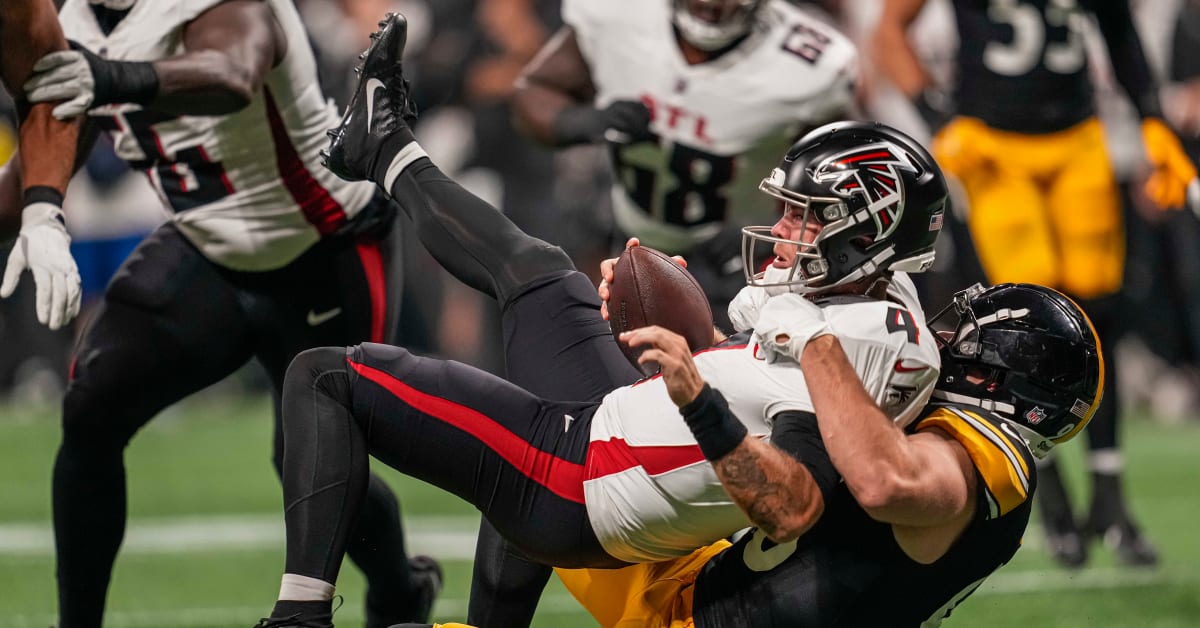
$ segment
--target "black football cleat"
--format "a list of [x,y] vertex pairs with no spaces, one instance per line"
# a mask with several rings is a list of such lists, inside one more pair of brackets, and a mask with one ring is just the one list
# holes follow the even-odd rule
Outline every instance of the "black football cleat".
[[1135,567],[1155,567],[1159,562],[1159,554],[1157,548],[1143,536],[1139,528],[1130,521],[1126,519],[1106,525],[1097,525],[1090,523],[1086,526],[1087,532],[1090,536],[1099,537],[1105,547],[1113,551],[1118,562],[1126,566]]
[[[353,181],[368,179],[380,158],[380,149],[386,145],[402,145],[412,139],[408,125],[416,120],[417,112],[409,93],[409,82],[403,77],[401,62],[407,36],[407,22],[405,16],[390,12],[380,23],[380,30],[371,35],[372,43],[365,53],[360,56],[363,64],[355,69],[359,76],[358,83],[338,127],[327,132],[331,140],[327,151],[322,152],[324,166],[343,179]],[[403,138],[394,138],[401,130]],[[385,157],[390,160],[393,154]]]
[[1061,566],[1070,569],[1077,569],[1083,567],[1088,559],[1088,551],[1086,539],[1073,523],[1060,521],[1055,523],[1044,522],[1044,528],[1046,547],[1051,559]]
[[279,618],[263,618],[251,628],[333,628],[333,623],[326,621],[321,621],[304,619],[298,614],[287,617]]
[[435,600],[442,590],[444,579],[443,573],[439,563],[430,556],[420,555],[410,559],[410,568],[417,585],[418,592],[418,603],[414,620],[418,622],[427,622],[430,618]]
[[419,624],[428,623],[432,613],[433,605],[442,588],[444,579],[442,570],[438,562],[430,556],[420,555],[409,558],[409,567],[414,590],[413,597],[407,603],[409,608],[401,612],[385,612],[381,609],[372,608],[369,597],[366,612],[365,628],[383,628],[395,625],[404,625],[408,622]]

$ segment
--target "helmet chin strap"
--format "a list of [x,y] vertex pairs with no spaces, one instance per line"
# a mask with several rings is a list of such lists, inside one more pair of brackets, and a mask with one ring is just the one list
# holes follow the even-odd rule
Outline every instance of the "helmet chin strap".
[[137,0],[88,0],[89,4],[96,6],[100,6],[109,9],[118,11],[127,10],[131,8],[135,4]]

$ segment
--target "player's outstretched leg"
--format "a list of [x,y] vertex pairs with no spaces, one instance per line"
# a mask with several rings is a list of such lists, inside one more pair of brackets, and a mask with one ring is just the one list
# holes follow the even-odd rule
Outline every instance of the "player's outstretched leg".
[[339,126],[328,133],[332,141],[325,155],[325,165],[338,176],[350,180],[371,179],[388,191],[415,223],[422,242],[439,263],[462,282],[497,299],[503,307],[524,288],[543,277],[575,269],[568,256],[559,248],[524,233],[498,210],[472,194],[444,175],[429,159],[409,128],[416,116],[408,82],[403,76],[400,62],[406,40],[407,22],[400,14],[388,14],[364,56],[358,84]]

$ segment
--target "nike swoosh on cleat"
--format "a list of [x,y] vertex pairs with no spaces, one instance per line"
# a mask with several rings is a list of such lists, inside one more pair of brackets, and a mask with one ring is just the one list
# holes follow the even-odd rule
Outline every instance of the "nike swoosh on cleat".
[[342,308],[338,307],[318,314],[314,310],[309,310],[306,320],[308,325],[314,327],[322,324],[338,316],[341,312]]
[[367,101],[366,105],[367,109],[367,126],[370,127],[372,122],[375,96],[378,89],[386,87],[380,79],[372,78],[367,81],[366,87]]

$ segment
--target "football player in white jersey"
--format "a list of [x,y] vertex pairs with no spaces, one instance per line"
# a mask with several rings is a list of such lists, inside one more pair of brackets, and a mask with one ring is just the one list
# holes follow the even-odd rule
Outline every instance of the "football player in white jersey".
[[804,131],[830,121],[852,117],[857,54],[852,44],[834,29],[784,0],[565,0],[561,9],[565,24],[524,71],[514,95],[514,112],[532,137],[554,146],[606,142],[610,149],[614,179],[612,201],[619,242],[636,235],[644,245],[688,258],[689,268],[710,297],[718,326],[727,329],[724,308],[743,284],[738,235],[741,225],[770,222],[774,217],[755,192],[761,173],[776,163],[780,154]]
[[28,269],[34,277],[36,292],[36,312],[39,322],[57,330],[67,324],[80,311],[81,279],[69,249],[70,239],[64,227],[61,206],[67,183],[73,173],[80,122],[76,120],[60,121],[51,116],[52,104],[39,104],[30,108],[23,98],[21,87],[42,55],[67,48],[67,44],[57,20],[54,5],[50,0],[14,0],[0,4],[0,38],[5,44],[0,53],[0,79],[16,98],[22,119],[18,154],[0,169],[7,172],[0,187],[0,243],[17,237],[7,262],[0,288],[0,298],[12,295],[24,270]]
[[[722,540],[682,558],[616,569],[556,570],[568,590],[603,628],[627,626],[694,626],[705,628],[753,626],[884,626],[900,628],[937,627],[992,573],[1009,561],[1021,545],[1038,485],[1036,460],[1079,433],[1095,413],[1101,397],[1104,367],[1095,330],[1079,306],[1052,289],[1029,284],[1005,284],[985,289],[977,285],[955,296],[952,306],[959,319],[941,340],[942,371],[931,402],[909,428],[901,428],[872,400],[828,325],[827,310],[791,294],[792,328],[808,330],[780,345],[770,334],[756,333],[761,348],[802,363],[812,385],[816,419],[803,428],[822,434],[796,456],[746,439],[730,453],[750,488],[797,486],[788,499],[819,500],[819,508],[785,507],[817,522],[801,536],[791,526],[750,530],[734,543]],[[692,357],[681,337],[673,336],[657,355],[672,386],[687,399],[700,389],[701,380],[686,365]],[[769,502],[752,505],[764,511],[780,507],[783,497],[772,490]],[[434,624],[432,628],[464,628],[461,624]],[[407,624],[392,628],[431,628],[427,625]]]
[[[266,367],[279,397],[286,368],[294,355],[310,347],[390,338],[399,310],[393,206],[369,184],[347,184],[320,167],[317,154],[338,114],[320,92],[310,46],[296,10],[289,0],[66,0],[58,16],[73,49],[42,57],[24,87],[31,102],[56,102],[53,115],[64,120],[87,114],[88,126],[109,132],[117,154],[145,173],[162,198],[171,219],[148,237],[119,270],[76,347],[63,409],[63,436],[52,480],[61,627],[100,627],[109,579],[126,521],[124,449],[135,433],[165,407],[221,379],[255,357]],[[406,558],[396,499],[382,481],[374,477],[349,551],[368,577],[367,618],[371,627],[426,616],[441,579],[433,562]],[[276,432],[274,463],[282,464],[282,433]]]
[[[728,395],[727,422],[718,428],[690,420],[690,405],[672,398],[662,377],[643,378],[624,357],[600,314],[600,297],[560,249],[521,232],[503,215],[447,178],[428,158],[408,127],[413,115],[408,85],[397,72],[407,25],[401,16],[391,16],[367,52],[359,86],[329,148],[327,167],[347,180],[373,179],[389,191],[411,218],[425,247],[457,278],[499,300],[504,320],[508,381],[458,363],[419,357],[399,347],[371,344],[310,350],[299,355],[288,370],[283,405],[286,452],[284,466],[288,562],[280,601],[261,626],[331,626],[331,601],[347,532],[344,524],[363,494],[369,455],[471,502],[527,558],[546,565],[609,567],[681,556],[758,521],[757,513],[744,513],[722,485],[721,457],[743,441],[791,450],[812,410],[801,368],[793,361],[768,361],[745,333],[695,355],[696,369],[711,386],[710,395]],[[775,226],[747,230],[747,240],[771,244],[773,271],[752,274],[750,291],[820,293],[829,298],[835,326],[872,395],[902,426],[913,420],[929,396],[938,369],[937,345],[924,328],[924,316],[903,278],[889,291],[894,270],[927,268],[946,204],[946,183],[927,152],[904,135],[880,125],[847,123],[823,126],[798,141],[763,184],[767,204],[781,199],[786,208]],[[785,309],[779,321],[792,334]]]

